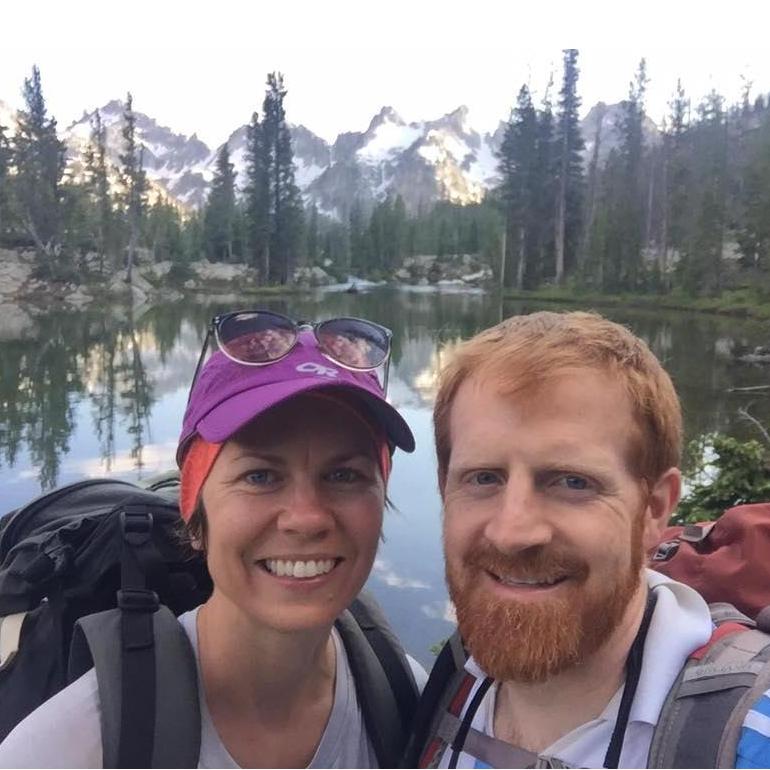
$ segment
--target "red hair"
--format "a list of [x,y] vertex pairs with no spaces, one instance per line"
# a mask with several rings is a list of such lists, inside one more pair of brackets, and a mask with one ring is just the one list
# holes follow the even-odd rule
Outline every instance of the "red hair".
[[434,409],[434,427],[440,488],[443,493],[451,450],[450,419],[452,403],[461,384],[467,379],[497,383],[500,394],[511,395],[530,390],[570,370],[590,369],[605,372],[621,384],[629,397],[638,434],[632,440],[630,464],[635,473],[649,481],[657,480],[664,471],[680,463],[682,443],[682,420],[680,403],[671,379],[644,341],[637,337],[625,327],[590,312],[543,312],[514,316],[460,344],[439,376],[439,387]]

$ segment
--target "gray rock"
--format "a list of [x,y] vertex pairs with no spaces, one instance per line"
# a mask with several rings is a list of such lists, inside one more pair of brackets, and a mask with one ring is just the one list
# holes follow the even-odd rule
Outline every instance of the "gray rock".
[[0,296],[15,296],[21,293],[30,278],[32,271],[31,265],[19,260],[14,251],[2,250],[0,253]]
[[14,304],[0,304],[0,339],[5,341],[12,340],[23,339],[31,335],[34,327],[33,319],[27,311]]
[[88,294],[79,287],[64,296],[64,300],[67,304],[77,308],[81,308],[93,301],[93,297]]
[[315,287],[329,285],[334,281],[324,269],[318,266],[304,266],[296,269],[293,278],[294,283],[301,285]]

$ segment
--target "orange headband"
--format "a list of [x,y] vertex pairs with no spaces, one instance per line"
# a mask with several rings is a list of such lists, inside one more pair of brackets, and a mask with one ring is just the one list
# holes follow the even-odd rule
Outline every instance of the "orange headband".
[[[224,443],[209,443],[197,434],[185,454],[180,471],[180,513],[185,523],[189,520],[196,506],[203,486]],[[387,484],[392,465],[390,447],[384,432],[378,424],[372,422],[363,414],[344,399],[327,393],[312,393],[313,396],[330,400],[346,409],[369,430],[379,451],[378,462],[383,480]]]

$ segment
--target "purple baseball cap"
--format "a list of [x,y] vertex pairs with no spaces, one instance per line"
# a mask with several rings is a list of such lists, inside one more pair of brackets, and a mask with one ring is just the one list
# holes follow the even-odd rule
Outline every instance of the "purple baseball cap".
[[298,394],[321,389],[351,392],[363,402],[372,416],[383,428],[390,443],[410,453],[415,449],[415,440],[408,425],[395,408],[388,403],[375,373],[353,371],[336,364],[321,353],[311,332],[301,332],[297,344],[283,359],[270,364],[259,366],[241,364],[233,361],[219,351],[215,352],[203,366],[196,381],[186,410],[176,455],[180,467],[187,447],[197,434],[210,443],[222,443],[256,417]]

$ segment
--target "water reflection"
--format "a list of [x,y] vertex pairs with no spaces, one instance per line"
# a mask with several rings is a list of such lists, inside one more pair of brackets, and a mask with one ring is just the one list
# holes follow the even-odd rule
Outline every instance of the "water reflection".
[[[190,381],[208,322],[215,313],[255,304],[232,297],[213,297],[202,303],[181,302],[148,309],[140,313],[114,307],[100,311],[40,313],[20,324],[18,316],[0,311],[0,483],[4,489],[0,514],[34,497],[40,490],[88,476],[111,475],[135,479],[171,468]],[[370,584],[412,651],[429,661],[428,646],[448,634],[452,613],[444,591],[439,529],[440,503],[435,484],[431,415],[437,372],[456,343],[505,316],[549,306],[515,302],[498,303],[496,298],[477,294],[442,294],[379,290],[355,295],[344,293],[262,299],[258,305],[298,318],[314,320],[339,315],[365,316],[395,331],[389,397],[409,421],[419,444],[414,457],[396,459],[390,494],[397,508],[386,515],[386,536]],[[672,374],[683,401],[687,438],[719,429],[744,438],[758,438],[756,428],[738,416],[738,408],[746,408],[764,424],[770,423],[770,391],[730,392],[770,382],[769,367],[737,363],[733,353],[767,343],[768,324],[682,313],[659,313],[612,309],[605,314],[626,324],[647,341]]]

